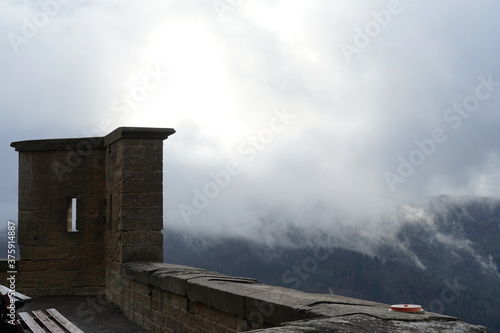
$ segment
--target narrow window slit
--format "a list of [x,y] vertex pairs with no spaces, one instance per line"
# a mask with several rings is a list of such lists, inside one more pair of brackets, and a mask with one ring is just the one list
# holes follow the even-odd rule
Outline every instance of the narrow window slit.
[[77,227],[77,198],[68,198],[67,203],[67,231],[70,232],[78,232]]

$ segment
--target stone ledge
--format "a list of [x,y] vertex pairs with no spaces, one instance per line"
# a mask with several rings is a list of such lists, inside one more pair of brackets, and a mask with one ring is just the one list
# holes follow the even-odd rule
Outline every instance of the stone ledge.
[[135,281],[188,298],[188,299],[245,319],[260,318],[269,324],[283,327],[253,331],[262,333],[293,332],[323,332],[339,330],[343,332],[449,332],[455,331],[466,332],[488,332],[486,328],[467,324],[457,318],[426,312],[422,314],[401,313],[388,311],[390,305],[333,295],[311,294],[291,289],[262,284],[253,279],[233,277],[192,267],[163,263],[132,262],[122,264],[122,276]]
[[93,137],[73,138],[59,139],[37,140],[31,140],[12,142],[11,145],[17,151],[23,152],[32,151],[75,151],[95,149],[102,149],[123,138],[142,139],[158,139],[165,140],[176,131],[171,128],[155,128],[133,127],[120,127],[103,137]]
[[20,152],[37,151],[69,151],[69,152],[81,149],[102,149],[105,147],[103,137],[90,137],[88,138],[76,138],[60,139],[38,140],[30,140],[13,142],[9,145],[15,148],[15,150]]
[[158,139],[165,140],[171,135],[175,133],[175,130],[171,128],[155,128],[133,127],[120,127],[115,130],[104,137],[104,143],[106,147],[117,141],[124,138],[135,139]]
[[297,321],[290,323],[286,323],[278,327],[250,331],[253,333],[311,333],[330,332],[363,333],[382,333],[393,332],[420,333],[424,332],[429,333],[481,333],[488,332],[486,328],[481,326],[476,326],[465,323],[457,319],[451,320],[435,320],[431,321],[427,320],[416,321],[396,320],[387,320],[375,317],[365,314],[355,314],[342,317],[323,318],[310,320]]

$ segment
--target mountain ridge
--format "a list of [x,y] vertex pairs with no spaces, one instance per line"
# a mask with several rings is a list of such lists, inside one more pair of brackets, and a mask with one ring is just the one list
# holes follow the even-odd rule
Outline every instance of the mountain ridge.
[[[231,275],[253,277],[264,283],[302,290],[307,292],[330,293],[392,304],[404,302],[421,304],[426,310],[458,317],[475,324],[485,325],[493,332],[500,332],[500,276],[497,268],[500,261],[500,200],[485,198],[440,196],[434,198],[426,205],[405,205],[398,213],[399,225],[393,234],[382,240],[378,239],[369,245],[370,254],[338,246],[335,240],[340,235],[312,234],[322,238],[315,246],[308,231],[292,226],[286,234],[287,240],[274,244],[264,243],[250,239],[230,237],[220,237],[188,233],[165,228],[165,261],[208,269]],[[356,240],[355,233],[345,236]],[[358,242],[367,241],[361,234]]]

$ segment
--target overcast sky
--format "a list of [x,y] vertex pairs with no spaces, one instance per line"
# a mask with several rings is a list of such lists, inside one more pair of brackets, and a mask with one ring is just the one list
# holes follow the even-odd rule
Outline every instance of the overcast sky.
[[0,220],[17,219],[17,153],[9,145],[12,141],[104,135],[119,126],[173,127],[178,131],[165,142],[165,223],[168,227],[233,235],[254,234],[268,238],[266,226],[275,225],[277,234],[287,223],[332,231],[344,226],[362,227],[396,203],[420,201],[435,194],[500,196],[500,33],[500,2],[491,0],[465,1],[450,0],[434,1],[234,0],[82,1],[44,0],[40,1],[0,0],[0,57],[1,163]]

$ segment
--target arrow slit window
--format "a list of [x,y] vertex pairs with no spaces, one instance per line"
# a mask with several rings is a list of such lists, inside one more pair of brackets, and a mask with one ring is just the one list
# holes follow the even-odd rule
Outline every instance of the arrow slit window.
[[78,232],[77,227],[77,198],[68,198],[67,203],[67,231],[70,232]]

